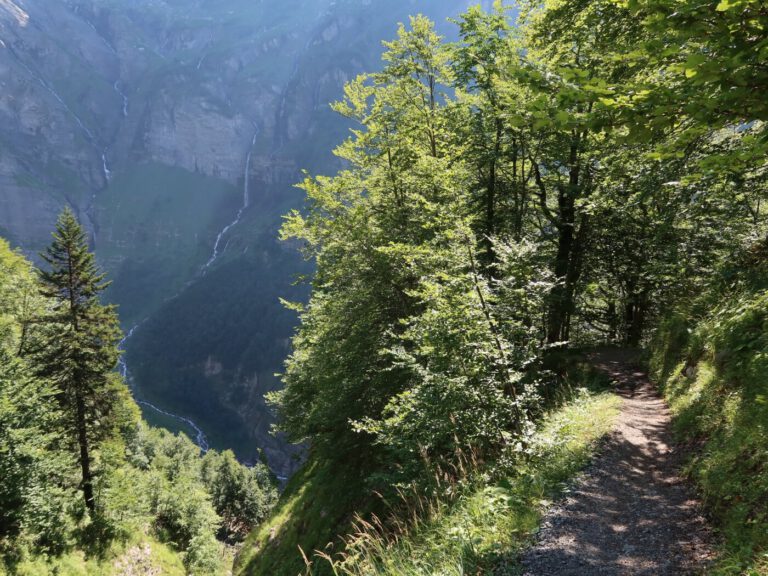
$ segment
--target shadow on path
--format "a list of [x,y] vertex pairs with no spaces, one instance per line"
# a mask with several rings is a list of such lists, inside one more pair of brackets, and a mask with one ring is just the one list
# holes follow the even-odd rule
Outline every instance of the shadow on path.
[[632,353],[620,349],[594,353],[591,359],[598,368],[608,374],[616,384],[618,393],[624,399],[615,429],[602,448],[600,454],[564,500],[554,506],[546,515],[537,542],[522,558],[524,576],[613,575],[667,576],[704,573],[712,556],[710,532],[688,487],[678,475],[683,455],[675,451],[671,436],[669,411],[644,374],[634,368]]

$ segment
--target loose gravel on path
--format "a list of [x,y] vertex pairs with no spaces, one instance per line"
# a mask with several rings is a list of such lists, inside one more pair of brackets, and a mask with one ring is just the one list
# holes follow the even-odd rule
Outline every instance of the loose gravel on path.
[[688,485],[678,474],[684,455],[674,446],[671,436],[669,411],[645,375],[632,367],[630,352],[608,351],[595,354],[592,359],[596,366],[610,375],[617,384],[617,393],[623,397],[622,409],[614,431],[592,464],[577,481],[565,499],[547,512],[536,544],[522,557],[524,576],[585,576],[600,575],[663,576],[705,574],[712,557],[712,536]]

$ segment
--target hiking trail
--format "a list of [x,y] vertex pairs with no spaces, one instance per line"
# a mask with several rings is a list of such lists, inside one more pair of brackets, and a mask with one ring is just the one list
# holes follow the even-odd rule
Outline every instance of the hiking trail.
[[592,354],[590,358],[594,365],[613,379],[623,403],[613,431],[604,443],[594,461],[574,483],[564,499],[552,507],[546,514],[535,545],[522,556],[523,576],[590,576],[594,575],[657,576],[705,574],[713,556],[713,537],[690,487],[679,473],[686,454],[672,440],[670,411],[646,375],[633,366],[634,355],[631,351],[609,350]]

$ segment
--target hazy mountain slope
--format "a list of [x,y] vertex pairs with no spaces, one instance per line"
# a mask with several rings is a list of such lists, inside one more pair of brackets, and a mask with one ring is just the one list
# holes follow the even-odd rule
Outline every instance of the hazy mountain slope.
[[307,270],[291,247],[280,245],[275,238],[282,212],[300,203],[300,193],[292,188],[303,168],[332,174],[337,165],[328,151],[345,136],[347,127],[328,107],[328,102],[339,98],[344,81],[378,66],[382,40],[393,37],[397,23],[420,11],[441,22],[468,6],[468,0],[12,0],[0,0],[0,122],[0,233],[32,255],[47,242],[56,215],[64,204],[72,206],[91,230],[97,255],[114,280],[110,297],[119,304],[125,328],[141,324],[126,344],[135,383],[142,396],[165,408],[192,418],[207,431],[215,446],[234,446],[244,459],[254,458],[257,446],[264,446],[274,467],[282,473],[291,471],[281,442],[266,436],[270,421],[263,404],[262,393],[278,384],[274,377],[287,350],[293,319],[279,304],[278,296],[301,297],[291,284],[296,274]]

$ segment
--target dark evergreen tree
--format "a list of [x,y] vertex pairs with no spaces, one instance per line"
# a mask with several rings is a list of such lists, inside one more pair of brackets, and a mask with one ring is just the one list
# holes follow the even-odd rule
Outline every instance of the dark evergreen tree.
[[62,411],[61,424],[77,457],[81,473],[80,488],[89,512],[94,513],[96,509],[94,493],[94,452],[101,442],[117,434],[115,418],[119,404],[124,398],[124,386],[114,372],[119,355],[118,345],[121,335],[115,308],[100,304],[99,295],[108,285],[89,251],[85,233],[72,212],[67,208],[59,218],[52,243],[41,256],[51,269],[40,271],[41,292],[50,301],[41,320],[44,336],[34,352],[38,373],[53,383]]

